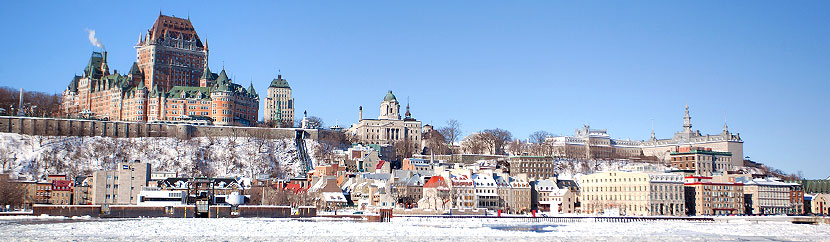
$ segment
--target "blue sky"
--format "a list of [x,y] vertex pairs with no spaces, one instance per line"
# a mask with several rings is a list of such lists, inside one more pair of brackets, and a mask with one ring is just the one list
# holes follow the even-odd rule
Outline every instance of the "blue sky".
[[0,24],[6,32],[0,43],[0,85],[49,92],[63,92],[73,74],[81,72],[93,48],[84,29],[94,29],[107,49],[110,68],[126,71],[135,59],[134,45],[140,34],[150,28],[159,13],[190,18],[201,38],[209,40],[211,70],[218,71],[224,66],[236,82],[247,86],[251,80],[261,95],[280,69],[293,88],[297,112],[322,117],[328,125],[348,126],[356,121],[358,105],[364,106],[366,116],[378,116],[378,105],[390,88],[404,104],[409,100],[414,118],[440,126],[448,119],[461,120],[465,134],[488,128],[505,128],[519,138],[526,138],[532,131],[543,130],[557,134],[569,134],[584,124],[606,129],[615,138],[648,139],[653,119],[658,138],[667,138],[681,129],[684,104],[690,104],[694,127],[704,133],[719,133],[726,118],[731,131],[742,134],[746,156],[789,172],[803,171],[808,178],[830,177],[827,155],[818,152],[828,146],[830,71],[830,19],[828,2],[738,1],[413,1],[304,1],[220,2],[150,1],[143,3],[111,1],[63,1],[47,2],[11,1],[0,10]]

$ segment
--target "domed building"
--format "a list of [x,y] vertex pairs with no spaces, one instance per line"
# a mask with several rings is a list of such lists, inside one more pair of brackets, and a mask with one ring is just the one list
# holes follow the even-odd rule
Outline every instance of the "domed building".
[[358,123],[354,124],[347,130],[347,134],[351,135],[357,139],[360,143],[367,144],[384,144],[395,145],[396,143],[407,142],[413,146],[416,153],[422,149],[421,141],[422,133],[422,126],[421,122],[413,118],[407,104],[405,116],[401,120],[400,109],[400,104],[391,89],[385,96],[381,103],[379,115],[377,119],[364,119],[362,105],[359,109],[359,119]]

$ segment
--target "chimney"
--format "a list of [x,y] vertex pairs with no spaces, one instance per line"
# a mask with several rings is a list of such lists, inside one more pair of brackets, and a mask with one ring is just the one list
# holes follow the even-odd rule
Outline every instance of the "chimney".
[[362,106],[360,106],[359,109],[359,120],[362,120]]
[[18,116],[22,116],[24,115],[23,106],[23,88],[20,88],[19,99],[18,112]]

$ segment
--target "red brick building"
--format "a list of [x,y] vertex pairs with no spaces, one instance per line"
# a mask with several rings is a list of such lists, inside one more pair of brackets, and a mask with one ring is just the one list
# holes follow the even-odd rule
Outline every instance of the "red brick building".
[[224,69],[218,74],[210,72],[208,65],[208,46],[199,39],[189,19],[160,15],[152,27],[146,34],[141,35],[137,44],[137,60],[126,75],[114,71],[110,74],[106,52],[93,52],[83,74],[74,76],[64,93],[61,103],[61,110],[65,116],[75,118],[90,118],[103,120],[148,122],[159,121],[176,121],[248,126],[256,123],[259,109],[259,97],[252,85],[246,88],[233,82],[227,75]]

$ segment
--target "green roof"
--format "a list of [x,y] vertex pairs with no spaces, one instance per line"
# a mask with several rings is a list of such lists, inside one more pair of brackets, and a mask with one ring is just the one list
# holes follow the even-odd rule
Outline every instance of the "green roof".
[[217,75],[211,72],[208,66],[206,66],[202,76],[201,79],[212,80],[216,79],[217,77]]
[[732,154],[733,153],[729,152],[709,151],[701,150],[692,150],[688,152],[671,152],[671,155],[675,155],[692,154],[703,154],[716,155],[720,155],[731,156]]
[[103,62],[103,55],[99,52],[92,52],[92,54],[89,61],[87,66],[84,71],[84,76],[87,77],[94,77],[96,78],[103,74],[100,70],[99,67],[100,67],[102,62]]
[[281,75],[280,77],[273,79],[269,87],[280,88],[290,88],[289,84],[287,81],[287,80],[281,78]]
[[385,97],[384,96],[384,101],[389,101],[393,100],[397,101],[395,96],[390,89]]
[[258,95],[255,90],[253,84],[251,83],[248,89],[249,94],[253,96],[258,96]]
[[134,62],[130,70],[129,74],[136,75],[140,75],[141,73],[141,71],[138,66],[136,62]]
[[174,98],[191,98],[210,99],[210,94],[211,88],[207,87],[197,87],[179,86],[175,86],[167,93],[167,97]]
[[802,181],[803,191],[806,193],[830,193],[830,180],[804,180]]

